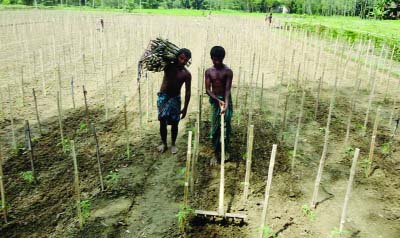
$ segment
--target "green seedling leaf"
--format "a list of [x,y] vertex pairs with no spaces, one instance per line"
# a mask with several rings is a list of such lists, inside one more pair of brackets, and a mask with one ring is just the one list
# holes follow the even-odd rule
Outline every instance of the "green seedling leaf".
[[33,173],[32,171],[24,171],[26,172],[21,172],[20,175],[23,179],[25,181],[29,183],[33,183],[34,182],[34,178]]

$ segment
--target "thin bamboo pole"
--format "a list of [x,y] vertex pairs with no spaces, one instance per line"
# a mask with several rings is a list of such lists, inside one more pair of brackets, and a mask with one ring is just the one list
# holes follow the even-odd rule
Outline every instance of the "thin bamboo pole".
[[189,184],[191,173],[190,169],[191,167],[191,157],[192,151],[191,153],[192,137],[192,131],[189,131],[188,137],[187,154],[186,169],[185,173],[185,177],[184,196],[184,206],[187,207],[188,205],[189,188]]
[[36,180],[36,176],[34,164],[34,156],[32,144],[31,137],[31,132],[29,122],[28,120],[25,120],[25,126],[24,131],[25,129],[25,144],[26,148],[29,152],[30,156],[30,161],[31,169],[35,182]]
[[292,158],[291,166],[291,170],[292,176],[294,173],[294,165],[297,154],[298,143],[300,132],[302,121],[304,107],[305,97],[305,91],[303,91],[302,96],[300,109],[300,113],[299,114],[297,128],[296,133],[294,146]]
[[284,141],[284,135],[286,124],[287,113],[288,107],[288,103],[290,96],[290,92],[287,92],[286,96],[285,97],[285,102],[283,112],[282,123],[281,121],[280,136],[281,136],[280,141],[282,144]]
[[44,70],[44,62],[43,53],[43,49],[40,49],[40,55],[41,67],[42,83],[42,92],[44,96],[47,96],[46,83],[46,78]]
[[388,127],[390,128],[392,127],[393,119],[396,109],[397,102],[397,98],[396,97],[393,101],[392,108],[390,114],[389,120],[388,123]]
[[20,88],[21,96],[21,103],[22,107],[25,107],[25,97],[24,82],[24,67],[21,67],[21,72],[20,70],[21,74],[20,79],[21,84]]
[[125,129],[126,145],[126,151],[127,159],[130,159],[130,150],[129,133],[128,129],[127,114],[127,107],[126,96],[124,96],[124,109],[123,107],[124,113],[124,123]]
[[244,187],[243,193],[243,197],[244,205],[247,201],[249,190],[250,182],[249,184],[251,174],[252,154],[253,150],[254,130],[254,125],[250,125],[249,130],[249,138],[247,146],[246,159],[246,169]]
[[372,132],[370,147],[368,159],[368,167],[366,173],[366,177],[369,177],[372,173],[372,166],[374,154],[376,138],[378,128],[380,120],[380,112],[381,108],[379,106],[376,113],[376,115],[373,130],[373,134]]
[[337,85],[338,79],[337,74],[336,72],[335,86],[333,94],[331,98],[327,122],[325,130],[324,142],[323,151],[320,160],[320,162],[315,183],[313,195],[311,203],[312,208],[316,208],[317,202],[318,193],[321,179],[322,178],[323,168],[325,163],[328,146],[330,130],[330,126],[332,114],[334,108]]
[[105,65],[103,65],[104,69],[104,76],[105,92],[104,102],[105,114],[105,119],[108,120],[109,116],[109,104],[108,100],[109,102],[108,93],[109,89],[108,88],[107,71],[107,66]]
[[63,117],[62,96],[62,88],[61,73],[60,66],[58,63],[57,68],[57,72],[59,88],[58,94],[59,92],[59,102],[60,112],[61,120]]
[[1,205],[3,216],[5,223],[8,223],[7,216],[8,215],[7,213],[6,196],[4,187],[4,183],[3,166],[3,158],[1,150],[1,147],[0,150],[0,185],[1,201]]
[[85,110],[85,114],[87,121],[88,126],[90,124],[90,120],[88,107],[87,98],[87,91],[85,87],[85,85],[82,86],[84,97]]
[[100,183],[101,187],[101,191],[104,191],[104,186],[102,172],[102,168],[100,158],[100,150],[97,136],[96,129],[94,124],[92,124],[92,130],[96,146],[96,155],[98,167]]
[[240,67],[239,66],[238,80],[236,92],[235,108],[237,108],[238,103],[239,99],[239,93],[241,78],[241,72],[242,68]]
[[263,208],[261,219],[261,225],[259,234],[259,238],[263,238],[263,231],[264,227],[266,224],[266,218],[269,199],[271,185],[272,183],[273,172],[275,161],[276,154],[277,150],[277,146],[275,143],[272,148],[271,157],[269,165],[268,175],[267,179],[267,183],[265,192]]
[[74,140],[72,140],[70,141],[71,145],[71,154],[73,159],[74,169],[74,184],[76,200],[76,204],[77,214],[79,222],[80,227],[84,226],[83,225],[83,218],[81,212],[81,206],[80,187],[78,170],[77,159],[75,149],[75,145]]
[[262,79],[261,86],[260,101],[260,108],[262,112],[263,109],[263,103],[264,99],[263,101],[264,91],[264,73],[262,73]]
[[12,103],[13,105],[11,95],[10,87],[8,84],[8,99],[9,103],[10,118],[12,134],[12,148],[16,150],[17,148],[16,139],[14,123],[14,113]]
[[34,99],[35,109],[37,121],[39,129],[39,133],[42,134],[42,129],[41,125],[39,112],[38,108],[37,99],[36,95],[35,90],[36,89],[32,88],[33,97]]
[[349,138],[350,134],[351,124],[353,113],[355,109],[356,101],[355,102],[355,97],[352,97],[350,104],[350,110],[349,110],[347,122],[346,133],[344,142],[345,148],[348,146]]
[[358,160],[360,149],[358,148],[356,148],[353,159],[351,168],[350,173],[348,184],[343,207],[341,217],[339,229],[340,234],[342,234],[344,226],[346,219],[348,205],[349,197],[350,199],[350,194],[352,189],[352,185],[353,183],[356,170],[357,158]]
[[221,120],[220,124],[221,130],[220,138],[221,146],[221,159],[220,178],[220,182],[219,197],[218,214],[222,216],[224,216],[225,213],[224,208],[224,191],[225,181],[224,177],[225,169],[224,171],[225,155],[225,125],[224,120],[225,114],[221,114],[220,116]]
[[150,97],[149,78],[147,72],[145,73],[146,87],[146,123],[149,123],[149,116],[150,108],[149,110],[150,104],[150,99],[151,95]]
[[74,85],[74,77],[72,77],[71,80],[70,84],[71,88],[71,94],[73,109],[74,109],[76,108],[75,101]]
[[324,78],[325,72],[325,64],[323,67],[323,71],[321,76],[318,81],[317,97],[315,105],[314,114],[314,120],[318,119],[317,118],[319,106],[320,100],[321,91],[322,87],[322,83]]
[[389,69],[388,70],[386,76],[386,85],[384,101],[387,99],[388,93],[390,82],[390,76],[392,69],[393,63],[393,59],[396,47],[395,45],[392,50],[390,61]]
[[58,115],[59,127],[61,139],[61,143],[63,148],[64,153],[65,152],[64,137],[63,133],[62,116],[60,104],[60,94],[61,93],[57,92],[57,100],[56,98],[57,103]]

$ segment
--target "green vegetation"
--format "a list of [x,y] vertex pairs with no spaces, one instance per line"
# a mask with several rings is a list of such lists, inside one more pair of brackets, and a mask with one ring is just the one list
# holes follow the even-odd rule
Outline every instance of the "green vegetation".
[[315,214],[313,210],[311,209],[309,205],[305,204],[302,207],[302,212],[304,216],[308,216],[308,218],[309,218],[311,222],[315,221]]
[[78,129],[76,131],[77,134],[81,134],[86,133],[88,132],[88,128],[86,123],[82,122],[81,122]]
[[69,139],[63,139],[62,141],[57,144],[57,146],[58,146],[62,147],[65,153],[67,153],[71,151],[71,144]]
[[381,150],[382,154],[389,154],[391,151],[392,142],[388,142],[381,145]]
[[352,146],[348,146],[345,151],[345,154],[348,155],[352,155],[354,152],[354,148]]
[[85,222],[90,216],[90,212],[91,204],[90,200],[84,200],[80,202],[80,207],[83,220],[83,223],[85,223]]
[[108,175],[105,178],[107,184],[113,186],[114,186],[119,182],[120,176],[118,172],[110,171]]
[[239,11],[254,12],[279,12],[286,11],[290,13],[332,16],[340,15],[347,16],[359,16],[363,18],[370,18],[379,19],[386,18],[390,19],[399,18],[400,6],[400,0],[356,0],[352,1],[344,0],[245,0],[222,0],[218,1],[208,0],[151,0],[143,1],[127,0],[123,1],[119,0],[110,0],[106,1],[102,0],[83,1],[77,0],[61,0],[57,1],[43,0],[0,0],[1,4],[21,4],[33,6],[54,6],[58,5],[65,6],[84,6],[94,8],[102,8],[121,9],[130,11],[138,9],[189,9],[218,11],[224,9]]
[[348,235],[349,235],[350,232],[345,230],[341,231],[336,227],[335,226],[331,232],[331,237],[335,238],[338,237],[338,238],[341,237]]
[[351,42],[362,40],[371,40],[375,47],[379,48],[383,45],[386,45],[391,48],[395,47],[394,59],[400,62],[400,30],[400,21],[363,20],[357,17],[351,17],[337,16],[333,17],[315,16],[305,16],[293,15],[290,17],[283,18],[283,22],[297,28],[302,29],[322,35],[328,32],[327,36],[330,36],[343,38]]
[[192,216],[194,214],[194,210],[188,206],[182,205],[179,207],[179,211],[177,215],[176,216],[178,219],[178,225],[181,232],[184,232],[186,227],[187,221],[191,215]]
[[273,231],[268,225],[265,225],[263,228],[263,236],[268,238],[272,237],[274,238],[279,236],[275,233]]
[[361,160],[361,167],[363,168],[365,176],[368,177],[369,175],[369,169],[372,164],[372,160],[371,162],[368,158],[365,158]]
[[21,172],[20,175],[23,179],[25,181],[29,183],[33,183],[34,181],[34,176],[32,171],[24,171],[26,172]]
[[317,16],[295,15],[290,15],[290,17],[284,18],[284,22],[294,24],[297,26],[303,26],[303,28],[320,33],[326,30],[330,30],[332,33],[336,31],[338,35],[342,35],[352,40],[354,40],[363,36],[368,35],[377,37],[392,38],[400,39],[400,21],[391,21],[369,20],[364,20],[357,17],[353,17],[337,16],[333,17]]

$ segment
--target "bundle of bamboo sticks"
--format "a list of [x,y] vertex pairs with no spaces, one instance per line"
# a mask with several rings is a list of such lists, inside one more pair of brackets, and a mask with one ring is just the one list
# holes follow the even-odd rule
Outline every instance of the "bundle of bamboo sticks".
[[[159,37],[154,40],[151,40],[145,52],[141,58],[138,67],[141,73],[144,70],[155,72],[159,72],[164,70],[167,65],[176,62],[177,53],[179,52],[180,48],[171,42],[165,39]],[[192,63],[189,61],[186,66],[188,66]]]

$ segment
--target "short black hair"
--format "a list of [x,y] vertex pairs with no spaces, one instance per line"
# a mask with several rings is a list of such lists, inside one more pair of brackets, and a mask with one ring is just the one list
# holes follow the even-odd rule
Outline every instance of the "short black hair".
[[185,48],[181,48],[176,55],[176,57],[177,57],[182,54],[184,54],[189,60],[191,57],[191,51],[189,49]]
[[221,46],[215,46],[211,48],[210,54],[211,58],[215,58],[224,59],[225,55],[225,49]]

